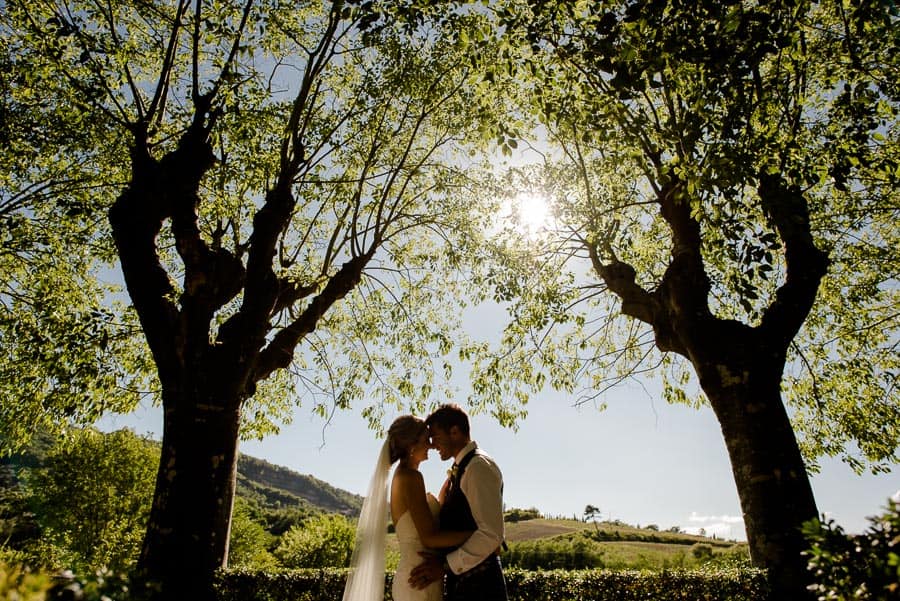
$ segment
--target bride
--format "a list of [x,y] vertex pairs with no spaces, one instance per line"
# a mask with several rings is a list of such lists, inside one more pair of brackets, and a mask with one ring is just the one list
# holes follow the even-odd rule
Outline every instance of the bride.
[[351,561],[351,569],[344,592],[343,601],[382,601],[384,590],[384,562],[388,506],[387,482],[391,464],[398,463],[390,488],[390,514],[394,524],[400,553],[400,561],[393,579],[392,593],[394,601],[440,601],[442,597],[442,583],[438,581],[421,590],[413,588],[408,582],[410,572],[423,560],[418,554],[430,548],[454,547],[462,544],[472,533],[440,531],[437,522],[440,500],[426,493],[422,474],[418,470],[419,463],[427,459],[430,446],[427,428],[423,420],[410,414],[396,419],[389,428],[387,439],[382,448],[359,520],[356,541]]

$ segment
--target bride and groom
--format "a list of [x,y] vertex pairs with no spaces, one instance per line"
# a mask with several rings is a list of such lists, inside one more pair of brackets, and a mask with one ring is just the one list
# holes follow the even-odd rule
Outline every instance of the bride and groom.
[[[392,594],[395,601],[507,601],[507,595],[499,554],[504,536],[502,501],[502,474],[493,459],[479,449],[470,436],[468,416],[457,404],[447,404],[440,407],[424,420],[411,415],[400,416],[390,426],[360,515],[355,548],[342,601],[383,601],[387,511],[394,524],[401,559],[393,578]],[[423,477],[418,467],[432,448],[438,451],[442,460],[455,459],[437,498],[426,491]],[[388,495],[388,475],[394,462],[396,466]]]

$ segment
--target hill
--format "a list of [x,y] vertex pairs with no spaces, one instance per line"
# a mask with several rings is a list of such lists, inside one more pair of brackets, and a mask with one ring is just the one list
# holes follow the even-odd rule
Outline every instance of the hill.
[[335,487],[310,475],[303,475],[291,470],[248,455],[239,456],[237,472],[238,494],[251,497],[262,506],[272,508],[297,507],[307,509],[312,508],[330,513],[339,513],[349,516],[357,516],[361,509],[363,497]]
[[576,520],[536,518],[505,523],[505,528],[509,551],[504,555],[506,564],[531,569],[602,567],[613,569],[638,569],[657,570],[697,567],[711,560],[730,565],[750,565],[747,544],[675,531],[660,531],[654,528],[641,528],[620,522],[585,522]]
[[616,521],[612,522],[585,522],[576,520],[554,519],[546,519],[540,518],[505,524],[507,542],[517,542],[558,537],[583,532],[590,535],[591,539],[600,542],[634,542],[660,544],[691,545],[703,543],[718,547],[731,547],[736,542],[677,532],[640,528]]
[[[291,470],[248,455],[239,455],[237,472],[237,495],[250,500],[262,510],[298,510],[302,514],[319,512],[338,513],[350,516],[357,516],[361,509],[363,497],[335,487],[310,475],[304,475]],[[16,486],[14,474],[21,468],[40,466],[54,443],[53,438],[42,433],[34,437],[31,445],[21,453],[7,457],[0,457],[0,488]]]

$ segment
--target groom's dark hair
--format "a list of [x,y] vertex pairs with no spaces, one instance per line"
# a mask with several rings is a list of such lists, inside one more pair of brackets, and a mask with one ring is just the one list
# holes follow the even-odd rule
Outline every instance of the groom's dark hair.
[[444,404],[440,406],[426,418],[426,425],[429,426],[435,425],[448,433],[451,427],[456,426],[464,436],[469,437],[470,433],[469,421],[467,414],[458,404]]

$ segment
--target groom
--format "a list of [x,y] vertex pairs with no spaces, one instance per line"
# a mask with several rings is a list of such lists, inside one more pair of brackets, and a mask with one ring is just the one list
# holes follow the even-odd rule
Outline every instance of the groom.
[[507,592],[499,555],[504,538],[502,491],[503,487],[502,474],[493,459],[478,448],[475,442],[470,439],[469,420],[464,410],[454,403],[441,406],[426,419],[432,447],[438,451],[442,460],[455,459],[445,488],[440,517],[440,530],[473,531],[472,535],[458,548],[446,549],[444,557],[431,555],[419,566],[413,570],[409,582],[415,588],[422,588],[446,575],[444,601],[507,601]]

